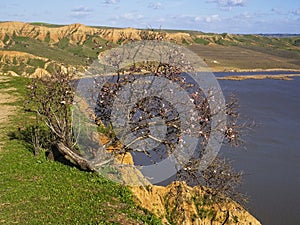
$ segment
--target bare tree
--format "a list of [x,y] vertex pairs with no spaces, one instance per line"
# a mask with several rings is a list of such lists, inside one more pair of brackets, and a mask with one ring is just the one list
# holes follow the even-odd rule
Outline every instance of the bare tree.
[[[73,82],[74,74],[66,73],[60,71],[55,73],[51,76],[45,76],[33,79],[31,83],[28,87],[29,93],[26,106],[25,104],[26,111],[32,111],[36,113],[36,122],[37,126],[33,132],[33,141],[41,147],[47,147],[48,154],[49,158],[53,158],[62,156],[82,169],[93,170],[85,159],[80,154],[76,149],[76,143],[72,131],[72,121],[71,108],[73,104],[74,94],[74,80]],[[48,128],[50,133],[48,141],[44,139],[40,141],[36,139],[42,139],[39,133],[39,125],[42,121]]]
[[[224,142],[236,146],[240,144],[240,132],[244,125],[238,123],[239,116],[237,99],[233,98],[223,107],[218,108],[218,112],[213,112],[209,103],[215,97],[213,91],[211,95],[206,95],[200,87],[184,71],[193,69],[190,62],[185,59],[182,51],[179,47],[169,52],[168,63],[161,61],[136,61],[124,67],[119,53],[113,54],[106,58],[108,64],[116,69],[116,74],[104,84],[98,84],[102,87],[97,93],[97,104],[93,110],[94,122],[109,140],[103,144],[104,150],[108,149],[117,158],[124,159],[129,152],[132,156],[138,153],[140,157],[148,158],[152,163],[156,163],[174,154],[180,166],[177,172],[176,179],[185,181],[192,185],[204,185],[210,187],[212,191],[211,195],[219,199],[224,199],[224,196],[240,197],[235,189],[241,181],[241,173],[235,172],[231,165],[227,160],[217,157],[209,166],[202,170],[198,170],[203,156],[207,151],[207,147],[212,131],[214,113],[226,113],[228,120],[225,128],[219,131],[225,136]],[[73,114],[71,108],[74,103],[74,86],[73,75],[59,72],[50,77],[44,77],[40,79],[34,79],[29,87],[30,93],[29,97],[30,101],[29,108],[37,113],[40,119],[45,122],[51,132],[52,152],[57,151],[66,158],[81,168],[87,170],[97,171],[97,163],[90,163],[96,161],[99,154],[99,148],[90,148],[88,154],[82,153],[78,147],[73,131],[71,119]],[[195,135],[199,139],[196,150],[187,158],[184,151],[176,154],[176,146],[181,144],[183,132],[183,122],[180,118],[180,112],[167,100],[157,96],[150,96],[139,100],[131,109],[128,118],[130,127],[129,131],[136,137],[127,143],[122,143],[122,131],[117,133],[112,129],[114,122],[111,118],[118,93],[126,87],[133,85],[143,75],[150,75],[155,78],[163,78],[172,82],[181,89],[185,89],[195,109],[195,118],[189,118],[190,124],[199,127],[191,131],[190,135]],[[161,125],[162,121],[165,129],[165,137],[161,139],[152,134],[151,127]],[[156,143],[156,147],[150,149],[135,144],[146,139]],[[142,32],[141,36],[147,39],[157,39],[151,31],[151,35]],[[181,100],[180,104],[187,106],[191,103]],[[106,163],[100,162],[101,166]]]

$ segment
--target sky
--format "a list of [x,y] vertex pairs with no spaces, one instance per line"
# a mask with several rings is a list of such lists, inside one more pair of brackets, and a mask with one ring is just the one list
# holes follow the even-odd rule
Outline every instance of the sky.
[[66,24],[79,23],[87,25],[98,26],[128,27],[141,28],[195,30],[204,32],[225,33],[300,33],[300,0],[163,0],[159,1],[153,0],[54,0],[47,1],[35,0],[14,0],[6,1],[0,0],[0,21],[44,22],[58,24]]

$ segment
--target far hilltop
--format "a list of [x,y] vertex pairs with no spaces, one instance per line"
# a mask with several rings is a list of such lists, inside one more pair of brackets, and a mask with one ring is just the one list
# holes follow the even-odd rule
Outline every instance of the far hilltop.
[[180,44],[185,46],[202,57],[203,59],[213,71],[247,71],[252,70],[279,69],[300,70],[300,35],[255,35],[227,34],[205,33],[198,31],[189,31],[150,29],[119,28],[107,27],[91,27],[80,24],[60,25],[41,23],[5,22],[0,22],[0,70],[1,74],[21,75],[29,77],[38,76],[43,73],[51,73],[56,67],[80,69],[86,67],[96,59],[101,52],[119,45],[132,41],[145,39],[146,35],[150,33],[152,38]]

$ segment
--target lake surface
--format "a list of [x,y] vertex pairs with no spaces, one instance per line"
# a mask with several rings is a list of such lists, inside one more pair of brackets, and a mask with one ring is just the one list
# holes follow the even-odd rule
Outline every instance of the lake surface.
[[[227,146],[223,146],[220,151],[222,155],[234,161],[234,168],[245,173],[244,180],[241,188],[241,192],[247,194],[250,202],[246,204],[246,208],[264,225],[300,225],[300,77],[295,77],[292,81],[267,79],[263,80],[246,80],[240,81],[220,80],[219,83],[224,93],[225,97],[233,93],[239,98],[241,116],[246,120],[255,122],[255,127],[248,131],[243,138],[246,144],[238,148],[230,148]],[[214,73],[217,77],[233,75],[256,75],[265,74],[269,75],[286,74],[299,74],[299,72],[279,71],[273,71],[269,72],[250,72],[234,73],[230,72]],[[136,154],[135,161],[146,165],[147,158]],[[173,177],[158,185],[168,185],[174,178]]]
[[[300,78],[296,78],[292,81],[276,80],[269,80],[219,81],[225,96],[233,92],[239,97],[241,114],[250,120],[255,121],[256,125],[253,130],[247,133],[245,139],[245,145],[237,149],[222,148],[221,153],[234,161],[234,165],[236,169],[244,171],[245,175],[241,191],[248,194],[250,202],[246,206],[251,213],[265,225],[295,225],[300,224]],[[221,73],[220,73],[215,76],[229,75]],[[254,74],[263,74],[259,72]],[[236,74],[230,73],[231,76]]]
[[[241,115],[247,120],[255,122],[256,126],[244,136],[245,144],[238,148],[228,148],[228,146],[223,146],[220,153],[230,159],[234,160],[234,167],[238,170],[244,171],[245,175],[241,191],[249,195],[249,202],[245,207],[264,225],[300,225],[300,77],[295,77],[293,81],[267,79],[263,80],[248,80],[238,81],[220,80],[219,82],[225,96],[227,96],[234,92],[239,99]],[[283,74],[296,74],[300,72],[273,71],[269,72],[215,73],[217,77],[221,76],[236,75],[251,75],[266,74],[270,75]]]

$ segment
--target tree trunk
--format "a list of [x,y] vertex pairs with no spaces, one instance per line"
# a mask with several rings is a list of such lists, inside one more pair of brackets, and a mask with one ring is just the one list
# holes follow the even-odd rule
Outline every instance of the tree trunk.
[[58,151],[67,159],[73,162],[81,168],[81,169],[89,171],[96,171],[94,167],[88,163],[88,161],[73,151],[61,142],[60,142],[56,144]]

